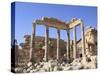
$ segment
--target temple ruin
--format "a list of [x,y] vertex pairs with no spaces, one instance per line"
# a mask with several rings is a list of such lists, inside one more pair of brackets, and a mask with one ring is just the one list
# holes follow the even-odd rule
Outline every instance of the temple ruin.
[[[15,51],[15,72],[23,72],[27,73],[32,72],[43,72],[60,71],[65,71],[69,70],[88,69],[93,69],[97,68],[97,31],[95,28],[89,27],[85,30],[84,29],[84,25],[82,20],[80,19],[71,18],[73,19],[67,23],[64,22],[54,18],[43,17],[44,18],[35,20],[34,21],[32,24],[32,34],[30,35],[26,34],[24,37],[24,42],[19,44],[20,45],[14,43]],[[37,25],[41,25],[45,26],[45,36],[36,36],[36,27]],[[54,28],[57,30],[57,38],[50,38],[49,35],[49,27]],[[66,32],[67,37],[66,38],[67,41],[61,39],[60,36],[60,30],[65,30]],[[78,26],[80,26],[81,33],[81,37],[78,41],[77,38],[77,32],[76,34],[77,29],[75,28]],[[72,41],[70,37],[71,29],[73,30],[73,35],[74,37]],[[67,61],[67,62],[65,61],[66,59]]]
[[59,60],[60,59],[59,56],[60,58],[59,53],[59,47],[60,41],[59,43],[60,37],[60,30],[66,30],[67,33],[66,34],[68,37],[66,46],[67,46],[66,52],[67,56],[67,60],[70,60],[70,29],[73,29],[74,37],[74,46],[73,44],[74,49],[73,54],[73,58],[76,59],[76,53],[77,47],[76,43],[77,39],[76,41],[77,37],[76,30],[76,26],[80,26],[79,25],[81,26],[81,31],[82,45],[82,56],[85,56],[85,43],[84,32],[84,28],[83,21],[81,19],[77,19],[73,18],[69,23],[66,23],[54,18],[51,18],[43,17],[42,20],[38,20],[38,19],[33,22],[32,29],[31,43],[30,48],[30,60],[34,60],[34,52],[35,48],[34,50],[35,43],[34,45],[35,39],[35,31],[36,25],[44,25],[46,27],[45,34],[45,49],[44,60],[47,61],[48,59],[48,44],[49,32],[48,28],[49,30],[49,27],[52,27],[57,29],[57,53],[56,54],[57,58],[55,59]]

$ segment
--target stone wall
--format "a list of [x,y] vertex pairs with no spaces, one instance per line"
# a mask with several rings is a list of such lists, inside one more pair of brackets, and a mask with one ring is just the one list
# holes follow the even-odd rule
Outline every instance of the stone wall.
[[[20,65],[18,66],[27,64],[28,61],[29,63],[29,58],[30,44],[30,40],[31,36],[29,35],[25,35],[24,38],[24,42],[19,44],[19,47],[17,44],[16,53],[15,51],[16,56],[15,54],[16,58],[16,62],[17,66]],[[36,36],[35,39],[35,51],[34,56],[37,62],[40,61],[42,61],[44,57],[45,47],[45,38],[44,37]],[[49,38],[49,42],[48,43],[49,47],[48,51],[49,55],[48,53],[48,59],[56,58],[57,52],[57,40],[54,38]],[[61,59],[64,54],[65,54],[66,50],[66,42],[63,42],[65,41],[60,39],[60,57]]]

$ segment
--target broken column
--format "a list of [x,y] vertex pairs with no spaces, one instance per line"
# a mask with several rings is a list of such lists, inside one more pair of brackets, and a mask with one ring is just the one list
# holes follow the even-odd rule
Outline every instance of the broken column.
[[59,55],[60,43],[60,30],[57,30],[57,60],[59,60]]

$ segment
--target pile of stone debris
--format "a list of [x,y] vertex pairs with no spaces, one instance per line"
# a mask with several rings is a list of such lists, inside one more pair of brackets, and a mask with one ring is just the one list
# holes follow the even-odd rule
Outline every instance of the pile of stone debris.
[[74,62],[70,63],[66,63],[64,62],[60,63],[56,60],[50,60],[47,62],[43,62],[35,63],[34,65],[30,62],[23,68],[16,68],[15,70],[16,72],[25,73],[41,72],[45,72],[60,71],[75,70],[86,69],[93,69],[97,68],[97,56],[92,56],[89,58],[84,57],[86,58],[78,58],[72,61]]

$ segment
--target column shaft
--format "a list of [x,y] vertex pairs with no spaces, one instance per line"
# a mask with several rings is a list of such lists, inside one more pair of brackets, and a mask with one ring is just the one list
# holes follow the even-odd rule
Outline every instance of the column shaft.
[[68,28],[67,33],[67,38],[68,36],[67,41],[67,60],[70,60],[70,30]]
[[57,58],[59,61],[59,56],[60,44],[60,30],[57,30]]
[[82,21],[80,25],[81,25],[81,32],[82,44],[82,56],[85,56],[85,40],[84,31],[84,27]]
[[35,30],[36,24],[34,22],[32,25],[32,33],[31,37],[30,50],[30,61],[33,61],[34,59],[33,60],[34,56],[35,44]]
[[44,60],[47,61],[48,61],[48,42],[49,30],[47,26],[46,26],[45,39],[45,51]]
[[74,42],[73,49],[74,47],[73,51],[73,55],[74,59],[76,59],[76,55],[77,47],[77,42],[76,31],[76,27],[73,27],[73,32],[74,38]]

